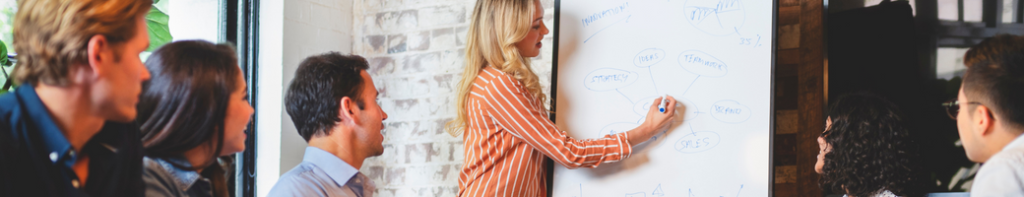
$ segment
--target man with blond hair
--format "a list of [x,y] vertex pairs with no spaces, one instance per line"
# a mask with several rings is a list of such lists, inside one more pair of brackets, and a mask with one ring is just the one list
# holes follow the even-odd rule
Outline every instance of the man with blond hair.
[[13,92],[0,96],[0,192],[0,196],[142,196],[142,151],[138,128],[132,124],[136,114],[136,106],[142,83],[150,77],[138,55],[148,47],[149,41],[144,15],[150,10],[151,0],[21,0],[14,21],[14,44],[19,60],[13,74],[14,79],[20,86]]

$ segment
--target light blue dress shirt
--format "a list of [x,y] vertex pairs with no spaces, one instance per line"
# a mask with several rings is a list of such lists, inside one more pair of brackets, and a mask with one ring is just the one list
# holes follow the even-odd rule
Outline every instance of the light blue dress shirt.
[[298,165],[280,177],[278,181],[271,190],[268,195],[274,197],[300,196],[341,197],[372,197],[376,186],[364,175],[358,172],[358,170],[334,155],[321,149],[313,147],[307,147],[302,162]]

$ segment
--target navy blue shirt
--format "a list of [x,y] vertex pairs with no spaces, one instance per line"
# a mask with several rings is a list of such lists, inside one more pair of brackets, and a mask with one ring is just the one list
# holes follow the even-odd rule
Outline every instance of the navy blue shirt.
[[[0,95],[0,196],[142,196],[144,187],[141,176],[142,170],[142,148],[138,127],[131,123],[106,122],[100,132],[91,138],[82,149],[82,153],[76,153],[69,142],[63,135],[32,86],[26,84],[17,88],[14,92]],[[89,159],[88,177],[84,185],[74,172],[72,166],[80,155],[87,155]]]

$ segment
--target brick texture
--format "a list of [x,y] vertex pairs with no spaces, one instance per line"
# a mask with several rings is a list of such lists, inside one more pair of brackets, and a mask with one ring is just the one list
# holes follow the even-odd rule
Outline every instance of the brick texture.
[[[464,64],[465,37],[475,1],[467,0],[353,0],[352,53],[366,57],[370,64],[369,70],[380,93],[379,103],[390,118],[385,123],[384,155],[367,159],[360,171],[370,177],[377,185],[376,196],[386,197],[397,196],[455,196],[458,191],[458,177],[464,158],[462,136],[454,137],[443,131],[444,124],[456,117],[455,100],[455,85],[460,79]],[[546,92],[550,92],[551,65],[553,25],[553,0],[540,0],[545,10],[545,22],[552,31],[543,41],[544,48],[541,55],[532,60],[532,66]]]

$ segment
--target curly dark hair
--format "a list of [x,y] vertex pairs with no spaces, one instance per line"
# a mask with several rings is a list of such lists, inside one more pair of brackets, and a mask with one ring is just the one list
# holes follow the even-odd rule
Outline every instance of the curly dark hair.
[[887,190],[899,196],[919,196],[924,182],[918,174],[922,172],[917,155],[917,146],[912,139],[896,105],[879,96],[864,92],[841,95],[830,107],[826,114],[831,120],[831,125],[820,135],[833,149],[824,155],[824,164],[819,182],[821,188],[857,197],[872,196],[883,190]]

